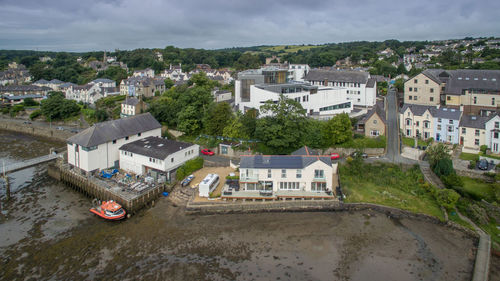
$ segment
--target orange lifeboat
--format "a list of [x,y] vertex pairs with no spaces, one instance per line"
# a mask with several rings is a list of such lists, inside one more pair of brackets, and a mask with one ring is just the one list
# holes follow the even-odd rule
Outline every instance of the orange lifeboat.
[[110,201],[105,201],[99,206],[90,209],[90,213],[91,212],[103,218],[109,220],[119,220],[125,218],[126,214],[125,210],[123,209],[121,205],[112,200],[108,200]]

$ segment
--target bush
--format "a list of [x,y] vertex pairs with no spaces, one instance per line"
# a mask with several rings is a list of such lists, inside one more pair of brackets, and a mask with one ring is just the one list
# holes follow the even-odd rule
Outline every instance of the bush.
[[470,160],[468,168],[471,169],[475,169],[476,167],[477,162],[474,160]]
[[436,199],[439,204],[449,210],[451,210],[455,208],[457,202],[460,197],[458,193],[453,190],[449,189],[439,189],[436,193]]
[[496,177],[496,173],[492,172],[485,172],[482,174],[490,178],[494,178]]
[[40,116],[41,116],[41,110],[36,110],[32,112],[29,117],[32,121],[33,120]]
[[176,178],[177,180],[181,180],[195,171],[201,169],[203,166],[204,159],[200,157],[196,158],[188,161],[178,168],[176,174]]
[[448,158],[443,158],[438,160],[433,168],[434,173],[439,177],[447,176],[455,173],[453,167],[452,160]]
[[446,176],[442,176],[441,179],[444,185],[449,188],[458,187],[463,187],[464,184],[461,178],[454,173],[453,173]]
[[235,180],[239,180],[239,176],[228,176],[230,175],[226,176],[226,179]]
[[488,149],[487,145],[481,145],[480,147],[480,151],[484,154],[486,154],[486,150]]

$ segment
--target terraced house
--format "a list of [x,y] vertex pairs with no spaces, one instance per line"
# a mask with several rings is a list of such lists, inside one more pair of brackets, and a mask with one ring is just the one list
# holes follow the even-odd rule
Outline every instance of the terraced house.
[[399,114],[400,122],[400,127],[403,132],[403,135],[407,137],[418,137],[424,139],[434,138],[434,119],[432,113],[436,108],[432,106],[417,105],[413,104],[405,104],[401,109]]
[[460,144],[463,145],[463,151],[468,152],[477,153],[482,145],[486,145],[490,149],[493,154],[500,154],[500,116],[493,114],[495,115],[486,116],[464,115],[460,121]]
[[420,105],[435,106],[440,104],[440,98],[443,86],[443,83],[439,75],[444,71],[437,69],[428,69],[408,80],[404,84],[404,104],[415,104]]

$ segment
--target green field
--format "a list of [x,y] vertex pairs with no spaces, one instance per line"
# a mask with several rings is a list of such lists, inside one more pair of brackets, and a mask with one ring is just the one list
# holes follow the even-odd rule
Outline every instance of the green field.
[[462,188],[465,192],[472,195],[473,199],[479,200],[484,199],[489,202],[493,202],[497,200],[495,193],[500,193],[500,184],[496,183],[489,183],[484,181],[480,179],[475,179],[467,177],[460,177],[463,181],[464,185]]
[[385,136],[381,136],[374,138],[362,136],[353,139],[347,142],[337,145],[336,146],[336,147],[349,148],[357,148],[361,149],[366,148],[385,148],[386,146],[386,138]]
[[[403,137],[402,139],[403,145],[411,147],[413,147],[415,143],[415,139],[413,138]],[[426,141],[419,139],[418,140],[418,146],[426,146],[428,145]]]
[[459,157],[460,159],[469,161],[473,160],[474,161],[479,161],[479,156],[478,154],[468,153],[462,152]]
[[354,203],[373,203],[402,209],[417,213],[424,213],[438,218],[444,221],[444,215],[441,210],[439,205],[431,194],[425,190],[423,186],[424,180],[419,168],[416,166],[404,170],[400,167],[396,165],[383,163],[368,164],[364,163],[358,164],[353,164],[354,162],[341,165],[339,171],[341,184],[346,197],[345,202]]
[[270,46],[262,47],[257,51],[247,51],[247,53],[256,54],[262,54],[260,53],[268,54],[277,52],[286,53],[295,53],[299,51],[299,50],[304,51],[310,50],[316,48],[322,47],[325,45],[280,45],[276,46]]

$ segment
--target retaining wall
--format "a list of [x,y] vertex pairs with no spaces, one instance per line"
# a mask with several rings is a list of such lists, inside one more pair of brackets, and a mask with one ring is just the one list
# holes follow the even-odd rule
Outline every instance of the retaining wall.
[[39,127],[32,124],[21,124],[17,122],[6,120],[0,120],[0,129],[5,130],[27,134],[36,136],[41,137],[49,138],[64,142],[65,142],[67,138],[75,134],[68,131],[62,130],[56,130],[54,125],[52,129],[48,127]]
[[[352,148],[328,148],[323,154],[328,155],[326,154],[334,153],[338,153],[341,155],[349,155],[356,151],[358,149]],[[384,155],[385,153],[385,149],[383,148],[366,148],[362,149],[364,153],[368,154],[370,156],[377,156]]]

